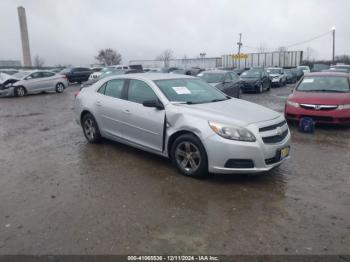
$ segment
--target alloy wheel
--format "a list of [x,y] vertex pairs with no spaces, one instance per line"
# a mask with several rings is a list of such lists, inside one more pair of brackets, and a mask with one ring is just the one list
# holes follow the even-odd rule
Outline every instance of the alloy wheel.
[[93,140],[95,137],[96,130],[94,126],[94,124],[92,120],[88,118],[88,119],[85,120],[84,125],[84,131],[86,135],[89,140]]
[[24,96],[25,95],[25,91],[23,87],[18,87],[16,90],[16,95],[20,97]]
[[56,89],[58,93],[62,93],[64,90],[64,85],[62,83],[58,83],[56,86]]
[[201,157],[200,152],[196,145],[190,142],[186,141],[179,143],[175,151],[175,157],[178,165],[181,169],[187,173],[192,173],[196,171],[199,167],[201,163]]

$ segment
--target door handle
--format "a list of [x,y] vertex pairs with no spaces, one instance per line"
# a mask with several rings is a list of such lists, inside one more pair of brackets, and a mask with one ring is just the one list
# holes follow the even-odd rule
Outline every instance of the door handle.
[[123,113],[130,115],[131,113],[129,109],[127,109],[123,111],[125,112]]
[[103,104],[99,101],[98,100],[95,104],[96,106],[101,107],[102,105]]

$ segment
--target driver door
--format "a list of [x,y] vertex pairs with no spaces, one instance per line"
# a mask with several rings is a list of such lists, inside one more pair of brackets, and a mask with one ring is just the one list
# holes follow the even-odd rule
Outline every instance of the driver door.
[[163,151],[163,137],[165,118],[165,110],[142,106],[144,101],[159,99],[158,97],[149,85],[143,81],[131,79],[133,80],[129,80],[129,84],[127,88],[127,99],[128,103],[123,107],[123,124],[122,128],[123,138],[137,145],[145,147],[154,151],[161,152]]

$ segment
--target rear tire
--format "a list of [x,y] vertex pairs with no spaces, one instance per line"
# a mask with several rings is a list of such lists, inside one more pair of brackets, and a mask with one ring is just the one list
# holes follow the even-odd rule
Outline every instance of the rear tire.
[[88,113],[86,113],[82,118],[82,126],[85,138],[86,138],[89,143],[97,143],[101,141],[102,139],[97,122],[96,121],[92,114]]
[[204,147],[199,139],[195,136],[191,134],[185,134],[178,137],[174,142],[171,148],[170,156],[173,163],[181,174],[187,176],[199,178],[204,177],[208,175],[208,164],[207,155]]
[[17,86],[16,88],[15,86],[14,92],[15,96],[20,97],[21,97],[25,96],[27,92],[26,93],[26,89],[22,86]]
[[57,83],[55,89],[56,92],[59,93],[63,93],[65,88],[64,84],[62,83]]

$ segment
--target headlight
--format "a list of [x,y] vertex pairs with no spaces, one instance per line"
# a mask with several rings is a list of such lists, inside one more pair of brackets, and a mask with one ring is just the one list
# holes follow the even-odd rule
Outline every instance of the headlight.
[[256,140],[255,136],[248,130],[246,128],[234,126],[229,126],[217,123],[212,122],[208,122],[212,130],[217,134],[227,139],[234,140],[251,142],[255,142]]
[[343,110],[350,109],[350,104],[346,104],[344,105],[339,105],[337,109],[339,110]]
[[299,107],[300,107],[298,103],[291,101],[287,100],[286,104],[287,102],[287,105],[298,108]]

